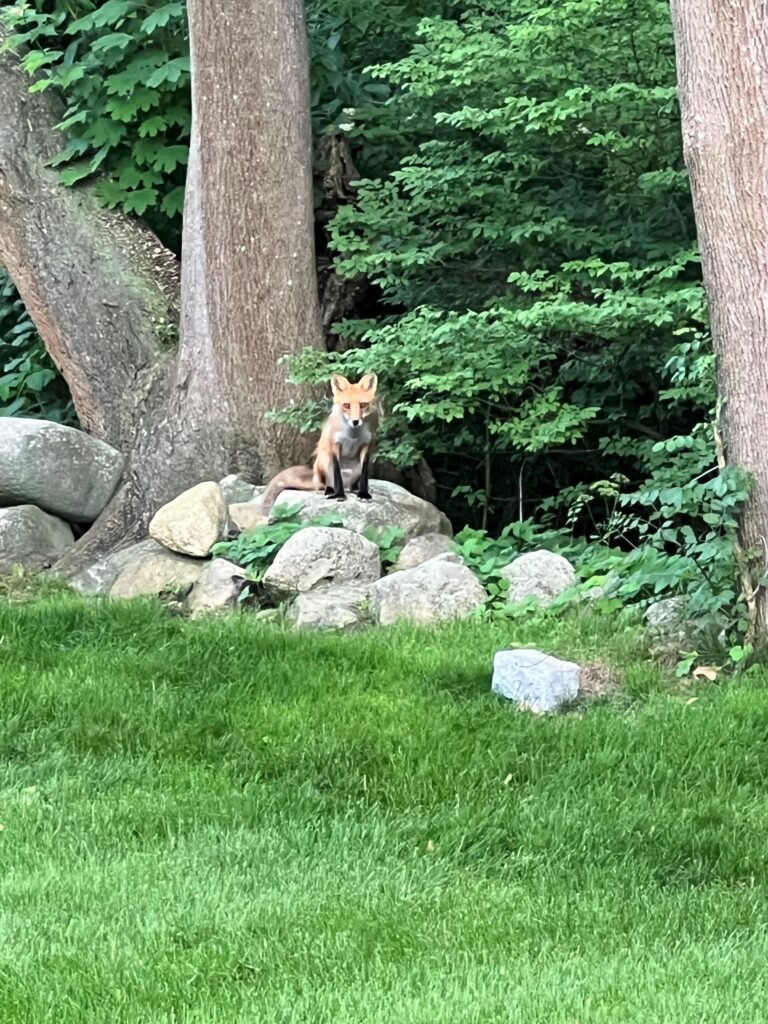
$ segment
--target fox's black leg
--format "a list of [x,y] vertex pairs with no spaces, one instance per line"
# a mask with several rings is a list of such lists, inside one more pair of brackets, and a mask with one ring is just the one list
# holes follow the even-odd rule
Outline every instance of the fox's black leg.
[[371,500],[371,495],[369,491],[369,476],[370,450],[366,450],[362,465],[361,472],[357,487],[358,489],[358,497],[363,500]]
[[338,500],[345,500],[344,484],[339,461],[338,456],[334,454],[333,461],[334,488],[331,496]]

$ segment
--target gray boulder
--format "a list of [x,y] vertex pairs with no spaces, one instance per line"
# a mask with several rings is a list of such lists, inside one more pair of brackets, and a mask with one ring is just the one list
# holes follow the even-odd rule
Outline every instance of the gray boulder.
[[193,618],[230,610],[235,607],[245,579],[245,569],[223,558],[216,558],[205,565],[193,587],[188,599],[188,604]]
[[0,417],[0,506],[31,504],[71,521],[87,523],[96,519],[112,496],[120,479],[124,463],[123,456],[109,445],[73,428],[43,420],[9,417]]
[[369,587],[365,585],[341,584],[299,594],[288,610],[287,620],[298,628],[320,630],[324,629],[349,630],[367,625],[371,622]]
[[0,509],[0,566],[5,570],[17,565],[36,570],[47,567],[75,543],[71,528],[64,522],[33,505],[20,505],[9,509]]
[[454,544],[450,536],[442,533],[428,533],[413,538],[406,543],[392,569],[394,571],[409,569],[428,561],[442,554],[448,553],[454,549]]
[[501,650],[494,655],[492,686],[492,691],[507,699],[513,700],[522,707],[538,713],[551,712],[575,700],[579,692],[580,668],[577,664],[559,659],[535,649]]
[[131,598],[145,596],[158,596],[164,593],[174,591],[188,592],[202,572],[205,563],[164,550],[157,553],[144,553],[124,567],[110,589],[110,597],[115,598]]
[[487,595],[474,573],[456,555],[448,553],[438,556],[415,567],[390,574],[374,584],[371,589],[371,605],[374,616],[381,625],[389,625],[402,618],[420,624],[428,624],[468,617],[485,602]]
[[530,598],[535,598],[542,607],[547,607],[565,591],[577,583],[577,576],[571,564],[561,555],[545,550],[537,550],[520,555],[501,570],[501,576],[509,581],[507,600],[509,604],[519,604]]
[[149,537],[138,543],[111,553],[105,556],[70,578],[68,582],[72,589],[84,595],[92,596],[109,594],[113,584],[126,566],[132,563],[136,563],[146,556],[168,553],[164,547]]
[[396,527],[403,531],[406,540],[425,534],[440,533],[452,537],[452,529],[448,518],[433,505],[415,496],[399,485],[381,480],[371,480],[370,485],[371,501],[362,501],[350,493],[344,502],[327,499],[322,493],[291,490],[283,491],[275,504],[275,509],[282,505],[302,505],[301,518],[308,522],[322,514],[335,513],[348,530],[362,533],[370,528],[384,530],[390,527]]
[[252,484],[246,481],[234,474],[230,474],[218,482],[227,505],[231,504],[243,502],[250,502],[262,492],[264,488]]
[[227,521],[227,507],[220,486],[214,482],[203,482],[187,490],[159,509],[149,524],[149,535],[169,550],[197,557],[204,557],[209,554],[213,545],[224,538]]
[[263,577],[264,587],[273,598],[282,600],[319,587],[339,583],[372,583],[382,574],[378,546],[356,533],[345,529],[326,527],[307,527],[294,534],[283,546]]

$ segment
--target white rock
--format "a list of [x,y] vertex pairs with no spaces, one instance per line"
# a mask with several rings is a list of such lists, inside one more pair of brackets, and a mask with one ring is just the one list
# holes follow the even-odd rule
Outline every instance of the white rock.
[[339,583],[369,583],[379,578],[381,571],[379,551],[376,545],[354,532],[345,529],[326,527],[307,527],[294,534],[282,547],[263,577],[264,588],[276,599],[281,600],[323,586]]
[[371,589],[371,605],[375,617],[381,625],[387,625],[404,618],[420,625],[468,617],[485,602],[487,595],[474,573],[455,554],[443,554],[412,568],[393,573],[376,582]]
[[520,706],[539,713],[550,712],[576,699],[579,689],[580,668],[577,664],[559,659],[537,650],[521,649],[500,651],[495,654],[493,666],[492,691],[503,697],[517,702]]
[[109,445],[79,430],[44,420],[0,416],[0,506],[17,505],[34,505],[73,522],[92,522],[97,518],[113,494],[120,479],[124,462],[123,456]]
[[517,604],[534,597],[542,607],[547,607],[566,590],[577,583],[577,576],[571,564],[561,555],[545,550],[537,550],[520,555],[502,569],[500,574],[510,582],[506,600],[510,604]]
[[169,550],[198,557],[204,557],[209,554],[213,545],[224,538],[227,520],[227,508],[220,486],[214,482],[203,482],[189,489],[159,509],[149,524],[149,535]]

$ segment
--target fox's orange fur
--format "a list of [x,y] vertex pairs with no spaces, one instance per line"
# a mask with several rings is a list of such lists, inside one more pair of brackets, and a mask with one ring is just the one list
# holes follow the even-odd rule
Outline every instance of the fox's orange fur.
[[262,501],[262,513],[268,514],[280,493],[287,489],[310,490],[324,489],[326,496],[343,500],[346,496],[345,491],[357,485],[359,498],[367,501],[371,497],[368,488],[368,471],[374,448],[379,421],[379,410],[376,400],[377,374],[365,374],[358,383],[352,383],[339,374],[332,377],[333,408],[323,428],[315,450],[313,467],[295,466],[283,470],[272,479],[265,490]]

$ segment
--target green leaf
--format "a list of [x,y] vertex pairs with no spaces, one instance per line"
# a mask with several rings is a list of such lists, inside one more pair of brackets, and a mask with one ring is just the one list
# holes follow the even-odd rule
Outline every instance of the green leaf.
[[158,28],[166,26],[170,20],[174,19],[181,18],[184,12],[184,5],[180,2],[172,2],[164,5],[144,19],[141,25],[141,31],[147,34],[151,34]]

